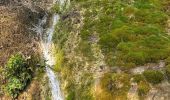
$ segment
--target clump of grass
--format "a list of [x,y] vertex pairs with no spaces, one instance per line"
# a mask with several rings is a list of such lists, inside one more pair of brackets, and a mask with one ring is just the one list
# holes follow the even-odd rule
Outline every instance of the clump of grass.
[[165,69],[165,72],[168,80],[170,81],[170,65],[167,65]]
[[138,94],[139,96],[143,96],[147,95],[148,91],[149,93],[150,87],[148,83],[144,81],[140,81],[138,85]]
[[133,81],[137,83],[138,83],[145,80],[144,76],[141,74],[137,74],[133,76]]
[[143,72],[143,74],[148,82],[153,83],[151,84],[156,84],[160,83],[164,80],[164,76],[162,72],[161,71],[153,70],[147,70]]
[[102,94],[102,97],[107,97],[103,99],[112,98],[116,98],[121,99],[119,98],[124,98],[124,99],[128,97],[126,97],[127,93],[128,89],[129,91],[130,85],[130,76],[127,74],[123,73],[119,74],[113,73],[109,73],[105,74],[101,80],[101,86],[104,92],[104,94]]
[[64,54],[62,50],[58,48],[55,48],[55,55],[56,63],[54,69],[56,71],[60,71],[63,65],[64,58]]

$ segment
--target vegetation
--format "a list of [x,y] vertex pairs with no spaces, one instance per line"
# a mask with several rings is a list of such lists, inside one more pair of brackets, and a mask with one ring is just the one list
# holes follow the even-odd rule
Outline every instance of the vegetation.
[[[165,28],[168,16],[166,13],[161,10],[164,5],[160,2],[137,0],[133,2],[123,1],[119,0],[113,1],[106,1],[102,0],[100,1],[93,1],[81,2],[81,6],[86,9],[84,14],[85,18],[84,21],[84,25],[81,31],[81,35],[83,40],[89,41],[89,39],[93,34],[97,32],[99,34],[100,38],[99,44],[101,45],[101,48],[105,54],[106,61],[110,66],[114,65],[125,66],[129,66],[129,65],[133,66],[140,65],[144,64],[148,62],[155,62],[161,59],[166,59],[169,55],[170,47],[170,40],[169,36],[165,34]],[[116,58],[113,57],[116,56]]]
[[137,74],[133,76],[133,78],[134,82],[139,83],[140,83],[140,82],[145,80],[143,75],[139,74]]
[[170,65],[167,65],[165,70],[166,74],[168,80],[170,80]]
[[51,9],[52,12],[55,13],[61,13],[61,9],[59,5],[60,4],[54,4],[52,8]]
[[[138,92],[139,96],[145,96],[149,92],[150,88],[150,83],[153,85],[157,84],[163,81],[164,77],[163,73],[160,71],[150,70],[146,71],[142,74],[132,75],[129,70],[134,67],[148,63],[156,63],[162,60],[168,59],[170,55],[170,37],[167,33],[166,26],[167,28],[167,22],[169,18],[169,10],[166,9],[169,2],[168,0],[158,1],[160,0],[71,0],[71,4],[70,9],[61,14],[61,19],[56,27],[55,32],[53,36],[53,40],[56,46],[62,50],[62,55],[57,55],[65,63],[59,63],[58,67],[62,65],[62,68],[59,68],[62,74],[63,80],[68,82],[65,89],[67,92],[67,100],[73,100],[81,97],[82,100],[100,99],[102,100],[123,99],[127,100],[127,93],[130,87],[130,80],[131,76],[133,77],[133,81],[138,84]],[[96,94],[91,91],[93,84],[94,85],[92,77],[96,75],[95,71],[99,68],[93,68],[95,64],[96,66],[100,61],[95,60],[101,57],[95,58],[96,52],[92,51],[94,50],[94,44],[98,46],[101,50],[104,57],[102,60],[105,60],[106,66],[111,67],[116,66],[120,67],[121,73],[117,73],[107,72],[103,75],[100,81],[100,86],[101,90],[98,97],[92,97]],[[92,79],[87,86],[85,79],[89,79],[87,78]],[[165,73],[169,73],[167,68]],[[88,73],[88,76],[84,76],[84,75]],[[125,71],[130,73],[125,73]]]
[[[103,52],[105,56],[106,63],[110,66],[124,66],[124,68],[134,67],[138,65],[142,65],[149,62],[156,62],[160,60],[168,58],[170,51],[170,37],[166,33],[165,27],[169,16],[168,13],[162,10],[169,1],[165,0],[162,2],[151,0],[143,1],[145,0],[127,1],[115,0],[108,1],[102,0],[100,1],[96,0],[90,1],[92,0],[83,1],[85,0],[72,0],[79,4],[78,9],[84,9],[84,21],[83,19],[84,24],[81,29],[80,33],[82,40],[80,47],[84,47],[84,48],[80,48],[82,52],[89,58],[90,52],[91,46],[90,48],[91,38],[97,33],[99,36],[99,40],[98,44],[100,45]],[[58,44],[63,44],[67,40],[66,37],[72,29],[71,23],[67,23],[68,21],[66,20],[59,24],[59,28],[63,27],[62,32],[58,32],[57,34],[54,34],[53,38],[59,37],[58,38],[53,40],[58,42]],[[88,54],[84,49],[89,48]],[[68,26],[70,28],[65,28]],[[75,5],[77,4],[72,3]],[[69,16],[70,14],[66,15]]]
[[147,82],[141,81],[140,81],[138,85],[138,92],[139,96],[144,96],[149,92],[150,88],[149,84]]
[[147,70],[143,72],[143,74],[148,82],[153,83],[151,84],[156,84],[160,83],[164,80],[164,76],[162,72],[161,71],[153,70]]
[[57,51],[55,51],[56,63],[54,69],[56,71],[60,71],[63,65],[64,57],[63,51],[58,48],[54,49]]
[[32,77],[32,72],[24,57],[20,54],[16,54],[12,56],[11,57],[7,63],[6,68],[6,77],[8,80],[7,84],[6,85],[6,89],[9,95],[10,94],[13,98],[14,96],[14,98],[18,96],[18,95],[27,85],[31,79]]
[[105,97],[103,98],[109,100],[109,98],[125,99],[128,97],[126,97],[127,95],[127,91],[129,90],[130,86],[130,76],[127,74],[122,74],[124,73],[120,74],[113,73],[111,74],[112,73],[109,73],[105,74],[103,78],[101,80],[101,86],[102,88],[105,92],[105,94],[101,94],[101,97]]

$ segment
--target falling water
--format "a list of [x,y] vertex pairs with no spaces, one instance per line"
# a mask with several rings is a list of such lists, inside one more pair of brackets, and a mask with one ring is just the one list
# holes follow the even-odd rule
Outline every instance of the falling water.
[[55,27],[56,24],[59,18],[59,16],[57,15],[53,15],[53,23],[49,29],[48,29],[46,34],[48,35],[45,40],[44,40],[42,44],[43,44],[43,49],[44,57],[46,61],[46,66],[47,64],[46,68],[46,72],[49,78],[49,79],[51,90],[53,100],[63,100],[60,89],[58,80],[57,79],[55,74],[51,68],[49,67],[53,67],[55,64],[55,60],[53,56],[52,55],[52,50],[51,52],[52,48],[52,43],[53,45],[52,41],[52,37]]
[[[55,30],[55,26],[57,23],[59,19],[59,15],[58,14],[54,14],[52,17],[52,22],[51,26],[47,29],[45,38],[43,38],[42,43],[44,57],[46,61],[46,72],[49,79],[49,84],[51,89],[52,97],[53,100],[63,100],[63,97],[60,90],[60,86],[56,76],[52,69],[51,69],[55,64],[55,60],[52,53],[52,47],[53,43],[52,40],[52,36]],[[55,2],[56,1],[52,2],[55,3]],[[61,1],[60,3],[62,3]]]

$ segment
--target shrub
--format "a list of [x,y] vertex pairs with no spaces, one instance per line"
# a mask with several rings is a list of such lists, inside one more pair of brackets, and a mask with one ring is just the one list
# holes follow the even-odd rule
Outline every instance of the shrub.
[[133,76],[133,81],[137,83],[141,83],[140,82],[145,80],[143,76],[144,75],[138,74],[137,74]]
[[170,65],[167,65],[165,70],[166,74],[168,80],[170,80]]
[[147,82],[141,81],[140,83],[139,81],[138,88],[138,94],[139,96],[143,96],[147,94],[149,92],[150,88],[149,84]]
[[6,67],[6,78],[8,79],[8,83],[6,85],[6,89],[8,93],[9,94],[14,98],[18,96],[19,92],[23,90],[31,78],[32,77],[31,73],[32,74],[31,70],[30,70],[28,65],[26,61],[21,54],[16,54],[12,56],[11,57],[8,61]]
[[123,73],[119,74],[113,73],[109,73],[105,74],[101,81],[101,86],[104,91],[102,91],[107,93],[104,95],[108,95],[112,96],[108,98],[110,98],[121,97],[123,97],[121,96],[126,97],[126,94],[130,87],[130,76],[127,74]]
[[57,48],[56,48],[55,52],[55,56],[56,62],[54,69],[56,71],[60,71],[63,65],[64,57],[63,51],[61,49]]
[[148,82],[149,82],[153,84],[157,84],[163,81],[164,80],[164,76],[162,72],[161,71],[153,70],[147,70],[143,72],[143,74]]
[[170,57],[169,57],[166,59],[165,60],[166,65],[169,65],[170,63]]
[[66,99],[67,100],[74,100],[75,98],[75,92],[73,91],[71,91],[68,95]]
[[59,4],[56,4],[51,8],[52,12],[57,13],[61,13],[61,10]]

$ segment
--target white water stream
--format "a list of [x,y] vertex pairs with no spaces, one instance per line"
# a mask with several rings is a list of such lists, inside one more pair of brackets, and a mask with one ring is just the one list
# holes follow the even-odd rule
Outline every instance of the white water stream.
[[[55,58],[53,56],[52,51],[52,47],[53,43],[52,40],[52,36],[55,30],[55,26],[57,23],[59,19],[59,15],[58,14],[54,14],[52,17],[52,23],[49,28],[48,28],[46,32],[45,37],[46,38],[42,39],[42,44],[44,57],[46,61],[46,72],[49,79],[49,83],[51,90],[52,96],[52,100],[63,100],[63,97],[60,89],[60,85],[55,73],[53,71],[51,68],[55,65]],[[54,0],[53,3],[54,5],[56,2],[56,0]],[[60,5],[61,4],[64,2],[60,1]],[[46,20],[46,18],[43,19]]]
[[[58,14],[54,14],[52,17],[52,22],[49,28],[47,28],[47,31],[43,35],[44,31],[43,26],[46,24],[47,20],[47,15],[44,16],[43,19],[39,20],[39,24],[38,25],[34,25],[33,24],[34,28],[29,29],[36,32],[39,37],[40,35],[42,49],[44,58],[46,61],[46,72],[49,79],[49,85],[51,89],[52,96],[52,100],[64,100],[63,95],[62,97],[62,93],[60,89],[60,85],[55,73],[54,73],[52,69],[55,64],[55,59],[52,52],[53,46],[52,37],[55,30],[55,26],[57,23],[59,19],[59,15]],[[65,1],[65,0],[54,0],[53,3],[54,4],[58,1],[58,4],[59,2],[61,9],[63,5],[64,5]],[[70,0],[68,0],[65,2],[69,3]]]
[[49,80],[50,88],[51,88],[52,98],[54,100],[63,100],[63,98],[61,94],[59,83],[57,79],[55,74],[51,68],[55,65],[55,57],[54,59],[51,49],[52,51],[52,36],[54,32],[55,28],[55,24],[56,25],[59,18],[59,16],[57,15],[53,15],[53,19],[52,24],[47,31],[46,35],[47,34],[46,40],[44,40],[42,44],[44,57],[46,61],[46,72],[48,76]]

